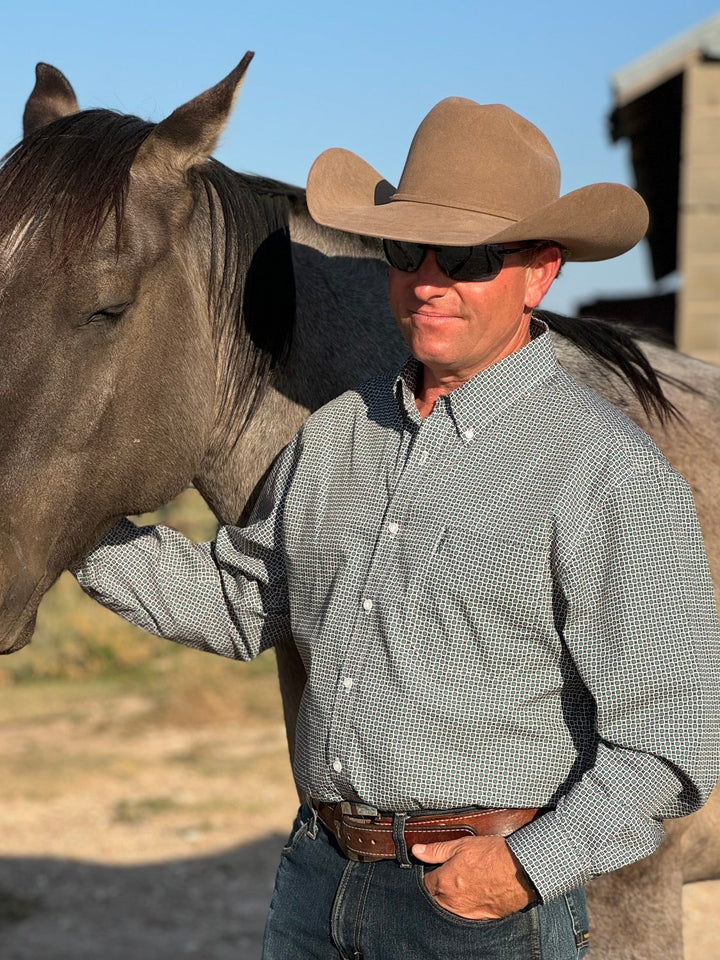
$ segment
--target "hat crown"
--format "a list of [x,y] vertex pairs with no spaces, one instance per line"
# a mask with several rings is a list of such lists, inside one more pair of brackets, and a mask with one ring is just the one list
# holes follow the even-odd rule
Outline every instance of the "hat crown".
[[398,190],[365,160],[345,149],[332,148],[321,153],[310,170],[307,188],[308,207],[315,220],[327,226],[370,236],[431,245],[467,246],[550,239],[562,247],[568,260],[603,260],[623,254],[641,239],[648,226],[648,210],[642,198],[626,185],[607,183],[589,184],[561,197],[559,162],[547,139],[533,124],[503,105],[482,105],[464,98],[449,98],[434,106],[414,135]]
[[392,199],[429,203],[483,213],[518,222],[559,198],[560,166],[552,146],[539,129],[505,105],[482,105],[466,98],[450,97],[438,103],[423,120],[413,139],[397,191]]

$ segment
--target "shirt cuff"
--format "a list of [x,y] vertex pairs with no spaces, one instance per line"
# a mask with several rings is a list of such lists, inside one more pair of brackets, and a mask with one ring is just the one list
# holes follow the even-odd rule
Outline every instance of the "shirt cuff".
[[507,838],[507,844],[519,862],[544,903],[582,886],[595,876],[590,859],[584,857],[568,835],[555,810],[550,810],[537,819],[523,827]]

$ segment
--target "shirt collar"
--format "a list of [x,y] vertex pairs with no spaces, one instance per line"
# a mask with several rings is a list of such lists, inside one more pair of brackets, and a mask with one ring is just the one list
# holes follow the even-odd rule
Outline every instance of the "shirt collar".
[[[557,363],[548,329],[544,322],[533,319],[530,328],[531,340],[525,346],[482,371],[465,383],[440,399],[454,420],[458,434],[466,442],[471,442],[479,428],[489,423],[518,399],[533,391],[539,384],[550,379],[556,373]],[[413,422],[419,425],[421,418],[414,401],[421,374],[421,364],[411,356],[396,378],[394,385],[395,396],[403,414]]]

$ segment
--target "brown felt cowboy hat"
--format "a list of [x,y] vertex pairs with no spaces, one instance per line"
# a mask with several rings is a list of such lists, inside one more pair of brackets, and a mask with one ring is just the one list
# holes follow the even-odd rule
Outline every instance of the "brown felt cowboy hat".
[[416,133],[397,189],[357,155],[340,148],[325,150],[313,164],[308,178],[307,199],[311,215],[321,224],[365,235],[437,245],[499,244],[523,240],[553,240],[565,248],[568,260],[587,261],[609,259],[630,250],[644,235],[649,221],[645,203],[634,190],[619,184],[598,182],[560,197],[560,166],[550,143],[537,127],[504,105],[482,105],[465,98],[446,98],[429,111]]

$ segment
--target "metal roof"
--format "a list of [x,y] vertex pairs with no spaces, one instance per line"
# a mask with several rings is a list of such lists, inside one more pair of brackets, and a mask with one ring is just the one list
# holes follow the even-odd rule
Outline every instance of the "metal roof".
[[682,71],[687,62],[696,59],[720,60],[720,13],[647,54],[612,75],[612,80],[616,107],[621,107],[642,95]]

